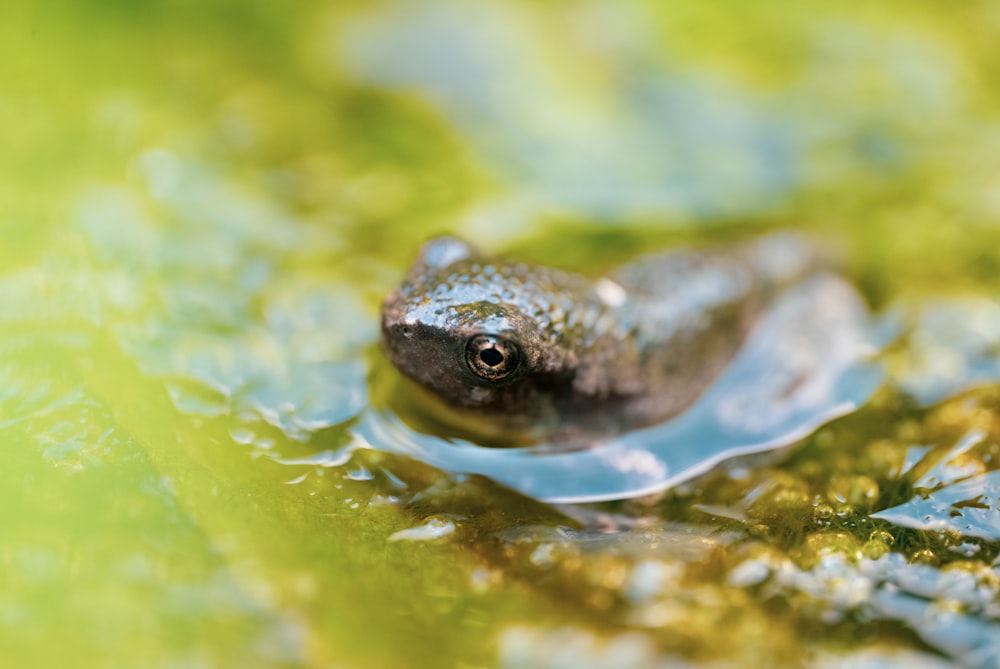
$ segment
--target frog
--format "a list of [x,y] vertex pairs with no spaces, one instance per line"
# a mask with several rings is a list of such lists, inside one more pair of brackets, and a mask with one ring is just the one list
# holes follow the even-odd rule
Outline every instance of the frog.
[[446,236],[426,241],[401,284],[383,301],[381,322],[382,344],[392,365],[433,400],[444,416],[458,416],[492,434],[527,435],[556,442],[594,433],[612,434],[667,421],[691,406],[719,376],[736,355],[761,314],[782,290],[816,272],[824,263],[814,241],[797,232],[779,231],[746,241],[701,248],[679,247],[641,256],[601,277],[482,254],[462,238]]

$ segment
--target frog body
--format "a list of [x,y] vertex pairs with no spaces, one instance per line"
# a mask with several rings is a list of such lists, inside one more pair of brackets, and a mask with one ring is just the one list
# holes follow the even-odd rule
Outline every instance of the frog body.
[[778,292],[816,269],[818,257],[809,241],[792,233],[778,233],[747,243],[704,250],[681,249],[642,257],[606,277],[594,277],[479,256],[466,242],[446,236],[426,243],[401,286],[384,300],[382,320],[383,341],[391,361],[402,373],[439,398],[449,407],[512,432],[530,430],[552,437],[587,430],[617,432],[667,420],[689,407],[728,365],[757,319]]

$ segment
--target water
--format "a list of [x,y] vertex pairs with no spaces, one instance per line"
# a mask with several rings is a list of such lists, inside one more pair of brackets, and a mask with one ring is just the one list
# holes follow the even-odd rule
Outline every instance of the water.
[[[218,2],[204,4],[11,4],[0,11],[0,297],[0,650],[20,666],[698,666],[993,665],[996,652],[998,554],[996,306],[1000,208],[995,166],[1000,102],[992,85],[1000,20],[994,8],[771,6],[699,3],[555,6],[389,2],[367,9]],[[564,456],[484,449],[420,434],[386,409],[397,386],[377,342],[378,307],[425,238],[447,231],[528,260],[599,273],[641,252],[790,225],[823,234],[843,247],[845,281],[803,287],[782,299],[727,377],[680,420]],[[850,295],[832,312],[816,300],[828,290]],[[788,373],[807,380],[785,394]]]

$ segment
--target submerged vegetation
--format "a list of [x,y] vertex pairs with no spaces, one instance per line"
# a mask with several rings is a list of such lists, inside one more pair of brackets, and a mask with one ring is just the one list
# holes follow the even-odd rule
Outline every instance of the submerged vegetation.
[[[0,603],[0,650],[16,666],[400,666],[619,667],[731,662],[738,665],[841,666],[861,658],[891,664],[995,666],[1000,627],[1000,363],[1000,182],[996,168],[1000,147],[1000,14],[995,3],[883,2],[848,8],[827,3],[647,2],[621,7],[590,3],[377,2],[363,9],[334,3],[154,2],[7,3],[0,11]],[[839,246],[845,273],[883,317],[906,332],[880,356],[891,378],[865,407],[822,428],[776,459],[740,461],[655,496],[591,505],[548,505],[517,494],[483,477],[449,474],[360,440],[355,426],[396,387],[377,340],[377,310],[425,238],[446,231],[524,260],[598,273],[638,253],[692,240],[725,240],[783,226],[810,230]]]

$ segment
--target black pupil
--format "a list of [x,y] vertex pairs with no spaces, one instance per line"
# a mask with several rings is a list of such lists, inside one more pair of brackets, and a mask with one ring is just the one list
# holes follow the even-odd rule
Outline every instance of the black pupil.
[[491,367],[495,367],[503,362],[504,358],[503,354],[495,348],[488,348],[481,350],[479,354],[480,360]]

